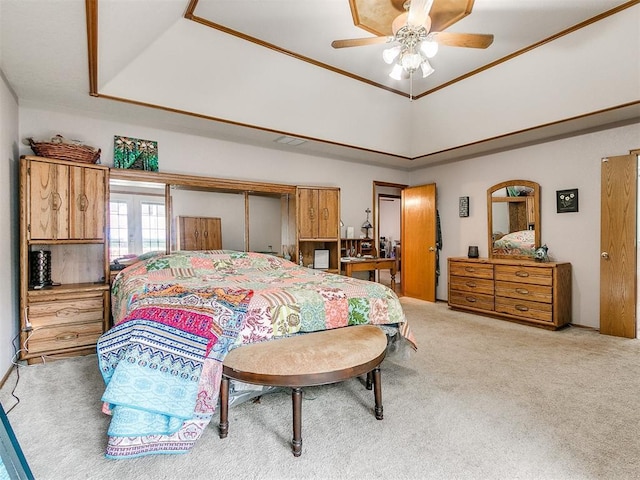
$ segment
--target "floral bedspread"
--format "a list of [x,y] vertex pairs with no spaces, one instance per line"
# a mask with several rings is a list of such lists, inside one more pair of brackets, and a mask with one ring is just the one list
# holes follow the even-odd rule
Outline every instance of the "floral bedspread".
[[505,235],[500,238],[495,240],[493,246],[493,254],[510,255],[516,255],[533,256],[535,249],[535,232],[532,230],[524,230],[510,233]]
[[112,415],[106,455],[111,458],[122,458],[161,453],[181,453],[190,450],[211,419],[216,407],[224,356],[233,347],[277,337],[360,324],[396,324],[405,338],[416,348],[397,296],[392,290],[380,284],[306,268],[272,255],[230,251],[185,251],[168,254],[156,254],[125,269],[117,276],[112,289],[112,310],[115,326],[101,337],[98,343],[98,359],[106,387],[103,397],[103,411]]

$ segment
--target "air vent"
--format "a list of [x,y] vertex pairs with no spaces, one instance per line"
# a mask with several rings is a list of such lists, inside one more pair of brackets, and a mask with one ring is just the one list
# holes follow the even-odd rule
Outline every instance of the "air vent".
[[288,136],[282,136],[273,141],[277,143],[284,144],[292,146],[298,146],[304,143],[306,143],[306,140],[301,139]]

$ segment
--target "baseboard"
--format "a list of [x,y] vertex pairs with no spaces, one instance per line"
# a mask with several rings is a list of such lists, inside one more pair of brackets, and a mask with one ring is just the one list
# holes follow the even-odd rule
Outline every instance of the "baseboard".
[[592,327],[578,324],[571,323],[567,324],[572,327],[574,327],[588,330],[593,331],[597,333],[599,333],[599,328]]
[[0,389],[2,388],[8,379],[12,372],[15,366],[13,365],[12,365],[2,378],[0,381]]

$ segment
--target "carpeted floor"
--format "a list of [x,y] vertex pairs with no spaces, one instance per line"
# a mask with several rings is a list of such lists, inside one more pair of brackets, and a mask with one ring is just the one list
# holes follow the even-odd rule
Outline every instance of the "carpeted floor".
[[[640,477],[640,342],[605,336],[577,327],[553,332],[448,310],[447,305],[401,299],[418,340],[420,349],[407,359],[397,356],[386,359],[382,366],[384,420],[376,421],[372,412],[373,398],[357,378],[337,385],[305,389],[303,405],[303,455],[294,459],[288,445],[291,435],[291,398],[287,392],[266,395],[257,403],[249,402],[230,408],[230,437],[220,441],[214,422],[192,452],[186,455],[155,456],[129,460],[106,460],[103,455],[109,418],[99,411],[103,386],[94,355],[22,368],[17,392],[21,402],[8,416],[37,479],[174,479],[178,478],[323,479],[631,479]],[[14,402],[9,393],[15,382],[15,373],[0,391],[0,399],[7,410]]]

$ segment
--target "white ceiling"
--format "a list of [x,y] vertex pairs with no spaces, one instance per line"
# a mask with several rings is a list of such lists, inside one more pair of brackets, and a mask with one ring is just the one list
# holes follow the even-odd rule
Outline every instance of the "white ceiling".
[[[195,77],[207,72],[214,82],[241,85],[250,100],[253,87],[267,81],[259,74],[271,65],[294,65],[290,72],[282,70],[280,79],[299,95],[315,90],[310,86],[330,75],[343,77],[344,91],[334,93],[381,102],[390,113],[390,123],[400,123],[409,117],[409,91],[419,104],[430,92],[487,66],[532,47],[597,16],[627,3],[621,0],[475,0],[472,13],[445,30],[451,32],[492,33],[496,40],[487,50],[443,47],[431,62],[437,72],[426,79],[395,81],[388,77],[389,68],[380,57],[385,44],[341,49],[331,48],[331,40],[373,36],[354,24],[348,0],[198,0],[193,11],[196,22],[183,19],[190,3],[185,0],[98,0],[98,98],[90,97],[85,8],[83,0],[0,0],[0,67],[23,104],[74,109],[101,115],[121,116],[155,126],[275,148],[290,149],[272,141],[283,133],[310,140],[295,151],[408,169],[584,130],[640,120],[640,108],[636,105],[553,125],[533,125],[517,134],[461,144],[443,151],[412,155],[397,148],[370,147],[350,135],[326,135],[312,124],[312,113],[281,122],[275,108],[257,118],[239,108],[237,100],[225,111],[222,96],[209,104],[203,100],[175,106],[173,95],[154,95],[154,84],[167,77],[156,72],[150,58],[157,64],[175,57],[188,58],[188,65],[171,78],[173,92],[197,91]],[[145,59],[144,71],[153,72],[136,86],[131,75],[140,59]],[[212,58],[205,59],[184,37],[210,49]],[[99,95],[111,95],[129,102],[114,102]],[[141,107],[130,102],[141,102],[157,108]],[[475,75],[464,81],[472,88]],[[206,59],[214,68],[202,69]],[[233,71],[226,71],[226,65],[237,65]],[[292,102],[295,98],[283,98],[283,102]],[[309,128],[299,127],[307,121]]]
[[[348,0],[200,0],[194,12],[197,16],[278,47],[387,87],[409,94],[408,80],[395,81],[388,76],[391,68],[382,61],[382,51],[390,46],[386,44],[340,49],[331,48],[332,40],[375,36],[354,25]],[[480,33],[494,34],[494,42],[487,50],[443,46],[431,62],[436,72],[425,79],[417,77],[413,79],[413,91],[416,96],[425,91],[436,87],[536,43],[624,3],[620,0],[476,0],[470,15],[445,30],[449,32]]]

